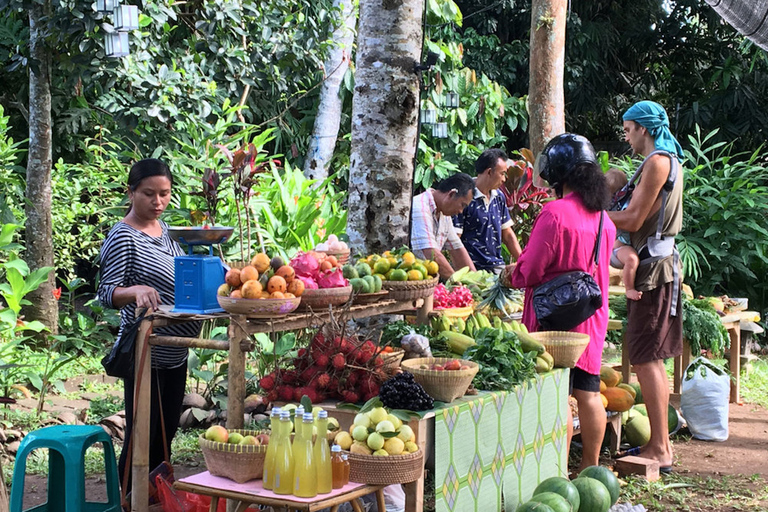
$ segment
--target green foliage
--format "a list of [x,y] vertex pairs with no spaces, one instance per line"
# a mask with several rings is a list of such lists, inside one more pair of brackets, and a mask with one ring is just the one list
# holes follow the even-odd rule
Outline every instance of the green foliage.
[[524,353],[516,336],[513,332],[505,332],[500,329],[484,328],[476,334],[475,339],[476,345],[468,348],[463,357],[479,364],[480,368],[473,381],[474,388],[482,390],[508,390],[536,376],[535,365],[536,356],[535,352]]
[[88,422],[94,424],[98,424],[102,419],[115,414],[123,410],[125,406],[124,400],[120,397],[108,394],[106,394],[102,397],[96,397],[91,399],[90,402],[88,418]]
[[685,171],[684,218],[683,229],[677,239],[685,274],[697,294],[708,295],[718,292],[736,291],[749,297],[757,305],[765,308],[768,289],[762,278],[768,269],[768,230],[764,221],[768,208],[768,168],[760,158],[761,147],[749,154],[734,152],[734,145],[714,141],[715,131],[703,136],[697,128],[696,135],[689,138],[690,150],[686,151]]
[[725,350],[730,345],[730,339],[726,330],[713,306],[706,300],[700,300],[683,298],[683,334],[690,344],[691,352],[694,357],[700,355],[703,350],[710,350],[716,358],[723,355]]

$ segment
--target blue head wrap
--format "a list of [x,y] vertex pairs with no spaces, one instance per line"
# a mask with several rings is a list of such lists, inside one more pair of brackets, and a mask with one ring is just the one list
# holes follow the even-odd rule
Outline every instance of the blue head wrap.
[[683,152],[681,147],[677,140],[671,133],[669,127],[670,126],[668,117],[664,108],[656,102],[645,100],[636,103],[626,111],[623,117],[623,121],[634,121],[645,127],[654,139],[655,147],[658,150],[663,150],[673,154],[676,154],[679,160],[683,160]]

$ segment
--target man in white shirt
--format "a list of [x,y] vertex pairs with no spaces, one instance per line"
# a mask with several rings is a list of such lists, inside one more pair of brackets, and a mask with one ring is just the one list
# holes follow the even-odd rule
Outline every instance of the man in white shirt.
[[[421,259],[433,260],[438,263],[440,278],[446,279],[453,275],[454,268],[470,267],[471,271],[476,269],[454,228],[451,217],[463,211],[473,199],[474,182],[470,176],[464,173],[457,173],[442,181],[434,187],[413,198],[412,209],[411,248],[416,256]],[[447,249],[451,257],[451,263],[442,253],[442,249]]]

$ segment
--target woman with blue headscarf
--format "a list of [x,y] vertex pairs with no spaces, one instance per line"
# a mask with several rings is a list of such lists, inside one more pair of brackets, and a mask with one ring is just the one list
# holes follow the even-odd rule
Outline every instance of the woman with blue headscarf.
[[628,301],[625,340],[630,362],[634,366],[642,391],[651,425],[651,441],[641,449],[642,456],[659,461],[661,472],[667,473],[671,471],[673,459],[672,449],[668,434],[667,416],[669,397],[669,385],[663,359],[679,356],[682,352],[681,264],[673,239],[682,227],[682,205],[683,179],[680,161],[683,157],[682,148],[670,131],[668,118],[663,106],[651,101],[639,101],[622,116],[625,139],[636,154],[646,157],[630,181],[634,186],[629,204],[624,210],[608,212],[616,227],[630,233],[630,240],[640,259],[635,281],[635,288],[643,293],[640,299]]

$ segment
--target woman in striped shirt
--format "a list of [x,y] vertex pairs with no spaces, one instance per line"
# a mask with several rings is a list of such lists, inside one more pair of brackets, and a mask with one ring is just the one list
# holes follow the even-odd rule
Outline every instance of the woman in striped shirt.
[[[156,309],[161,304],[174,304],[174,256],[185,254],[180,246],[168,236],[168,226],[158,219],[169,203],[174,178],[167,165],[156,159],[144,159],[133,165],[128,177],[129,210],[123,220],[114,226],[106,238],[101,251],[101,278],[98,291],[99,300],[104,306],[121,309],[121,322],[118,338],[127,327],[134,322],[136,310],[145,308]],[[163,462],[166,450],[170,454],[171,442],[178,427],[186,383],[188,348],[152,346],[150,437],[150,470]],[[133,418],[134,396],[134,378],[125,378],[124,389],[126,420],[125,441],[130,439]],[[155,334],[194,337],[199,334],[200,322],[191,322],[155,330]],[[121,452],[119,467],[122,483],[128,460],[128,449]],[[163,447],[163,436],[161,424],[160,403],[165,427],[167,446]],[[126,491],[130,489],[130,470],[128,485]]]

